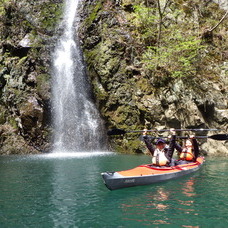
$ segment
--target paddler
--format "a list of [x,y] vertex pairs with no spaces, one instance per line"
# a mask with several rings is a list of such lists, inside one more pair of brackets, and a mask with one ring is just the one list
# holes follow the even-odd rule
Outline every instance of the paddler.
[[197,140],[196,140],[194,135],[191,135],[188,140],[187,138],[181,151],[179,157],[179,161],[176,163],[181,164],[185,164],[191,162],[195,162],[199,154],[199,149],[198,145]]
[[166,142],[164,139],[160,138],[156,141],[156,148],[154,148],[151,142],[149,137],[147,135],[147,129],[145,129],[143,133],[143,139],[148,149],[152,156],[152,164],[156,166],[173,166],[174,164],[174,162],[172,158],[175,146],[176,134],[176,133],[175,129],[170,129],[171,135],[172,133],[171,139],[169,144],[168,146]]

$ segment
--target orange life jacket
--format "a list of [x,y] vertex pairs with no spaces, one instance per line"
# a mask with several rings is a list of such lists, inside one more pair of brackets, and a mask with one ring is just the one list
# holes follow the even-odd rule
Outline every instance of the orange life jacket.
[[153,165],[162,166],[163,166],[167,165],[169,161],[168,160],[165,155],[165,150],[163,149],[164,150],[155,149],[154,154],[152,160]]
[[180,159],[182,160],[191,161],[194,159],[194,155],[193,150],[192,148],[184,148],[181,153],[180,155]]

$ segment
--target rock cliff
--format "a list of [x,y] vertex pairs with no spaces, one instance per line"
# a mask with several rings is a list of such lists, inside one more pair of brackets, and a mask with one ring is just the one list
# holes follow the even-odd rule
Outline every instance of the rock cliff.
[[[89,76],[92,82],[97,103],[107,124],[107,128],[119,128],[127,130],[150,128],[218,128],[227,131],[228,111],[227,89],[228,84],[227,19],[218,24],[226,12],[212,1],[168,1],[140,1],[136,0],[132,1],[125,0],[115,1],[105,0],[91,1],[87,0],[81,13],[84,18],[80,31],[83,49]],[[115,150],[140,152],[143,147],[135,134],[128,134],[123,137],[110,137],[110,142]],[[218,147],[218,141],[208,140],[208,143],[202,141],[202,147],[206,152],[213,153],[227,152],[227,145],[225,141]],[[215,134],[215,132],[200,132],[199,134]]]
[[[96,102],[108,128],[118,128],[130,130],[149,128],[218,128],[227,131],[228,110],[227,93],[228,80],[227,17],[219,24],[225,13],[226,1],[219,1],[221,8],[211,0],[204,1],[192,0],[144,0],[83,0],[80,10],[82,20],[79,32],[83,51],[87,67],[87,71],[93,87]],[[0,5],[0,137],[1,154],[37,153],[49,150],[51,133],[50,119],[51,115],[50,101],[51,79],[50,75],[51,65],[51,51],[55,43],[57,33],[62,31],[57,28],[62,12],[62,0],[42,0],[38,1],[20,0],[2,0]],[[137,139],[138,135],[127,133],[124,137],[120,136],[110,138],[110,144],[113,149],[123,152],[141,152],[146,147]],[[206,152],[213,153],[227,152],[228,144],[222,141],[219,147],[217,141],[209,140],[201,145]],[[200,134],[214,134],[214,132],[201,132]]]
[[62,3],[58,0],[47,0],[35,1],[23,0],[19,1],[9,0],[3,0],[0,4],[0,85],[0,148],[0,154],[13,154],[36,153],[43,151],[48,150],[50,138],[50,117],[51,113],[50,104],[50,51],[53,47],[55,38],[56,26],[61,16]]

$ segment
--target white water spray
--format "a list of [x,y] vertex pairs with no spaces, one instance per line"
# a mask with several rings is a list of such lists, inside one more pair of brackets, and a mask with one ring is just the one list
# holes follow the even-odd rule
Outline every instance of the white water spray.
[[90,87],[86,77],[84,66],[77,38],[77,34],[75,34],[77,30],[76,16],[79,3],[79,0],[66,0],[65,4],[64,17],[62,22],[63,29],[63,33],[56,46],[53,56],[53,97],[54,127],[54,152],[84,151],[99,150],[103,148],[106,143],[102,133],[104,132],[103,125],[98,112],[95,106],[91,100]]

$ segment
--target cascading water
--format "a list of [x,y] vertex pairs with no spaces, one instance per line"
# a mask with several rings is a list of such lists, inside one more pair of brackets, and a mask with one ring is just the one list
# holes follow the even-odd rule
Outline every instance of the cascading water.
[[65,3],[64,17],[62,23],[63,29],[63,33],[56,46],[53,56],[53,97],[54,127],[54,152],[63,152],[100,150],[100,149],[104,148],[105,142],[103,132],[104,132],[103,125],[98,112],[94,104],[91,100],[90,87],[86,77],[85,70],[76,34],[77,28],[77,24],[76,20],[77,16],[77,10],[80,0],[66,0]]

